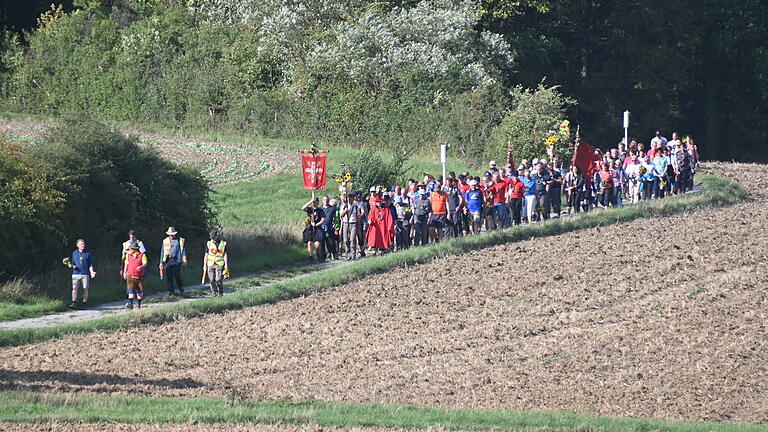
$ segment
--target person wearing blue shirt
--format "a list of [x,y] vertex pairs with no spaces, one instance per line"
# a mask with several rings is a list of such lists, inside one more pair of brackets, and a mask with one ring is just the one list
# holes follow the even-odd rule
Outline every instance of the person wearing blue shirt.
[[667,167],[670,163],[669,159],[663,154],[659,153],[660,154],[653,158],[652,163],[656,176],[653,183],[652,187],[654,194],[656,198],[662,198],[664,195],[664,183],[666,180],[665,176],[667,169]]
[[525,176],[522,181],[525,187],[524,198],[525,198],[526,214],[529,223],[532,223],[534,208],[535,210],[536,196],[536,182],[531,176],[531,171],[525,171]]
[[70,308],[75,309],[79,288],[82,287],[83,291],[82,304],[86,307],[89,295],[90,279],[97,277],[94,268],[91,253],[86,248],[86,242],[82,239],[78,239],[76,243],[77,249],[72,252],[71,261],[67,264],[72,270],[72,287]]
[[472,223],[471,227],[474,234],[479,234],[482,220],[483,202],[484,197],[483,193],[478,187],[478,180],[471,180],[468,182],[470,189],[465,194],[465,199]]

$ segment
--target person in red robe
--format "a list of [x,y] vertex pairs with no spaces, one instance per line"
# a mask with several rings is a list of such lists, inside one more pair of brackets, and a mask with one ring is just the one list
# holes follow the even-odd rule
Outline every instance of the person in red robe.
[[371,206],[368,217],[369,226],[367,236],[367,243],[369,247],[375,248],[381,250],[389,250],[394,236],[394,223],[390,209],[385,204],[381,196],[375,195],[371,200]]

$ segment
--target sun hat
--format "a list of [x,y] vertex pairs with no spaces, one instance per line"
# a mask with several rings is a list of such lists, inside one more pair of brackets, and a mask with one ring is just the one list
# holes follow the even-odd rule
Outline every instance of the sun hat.
[[470,180],[468,184],[471,186],[477,186],[478,182],[475,180]]
[[329,201],[329,205],[332,206],[336,206],[338,202],[336,199],[330,199]]
[[532,161],[532,165],[536,165],[541,161],[537,158],[534,158]]
[[427,193],[427,191],[425,189],[421,188],[419,189],[417,190],[419,191],[417,191],[419,195],[422,195]]
[[168,230],[166,232],[167,235],[176,235],[178,233],[174,227],[173,226],[169,226]]

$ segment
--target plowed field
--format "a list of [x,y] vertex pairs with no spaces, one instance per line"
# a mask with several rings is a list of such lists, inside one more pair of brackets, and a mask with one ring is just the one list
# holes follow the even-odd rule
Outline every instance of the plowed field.
[[597,412],[601,414],[699,421],[768,423],[768,203],[768,168],[759,165],[709,164],[708,170],[740,180],[753,199],[730,207],[604,227],[494,247],[409,268],[403,268],[292,301],[124,332],[76,336],[40,344],[0,350],[0,386],[5,389],[80,393],[188,397],[201,396],[225,397],[233,391],[253,398],[310,397],[326,400],[399,402],[456,406]]

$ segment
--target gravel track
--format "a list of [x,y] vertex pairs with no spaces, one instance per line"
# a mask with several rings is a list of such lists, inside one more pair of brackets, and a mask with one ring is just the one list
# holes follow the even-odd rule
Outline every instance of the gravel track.
[[75,336],[39,344],[0,350],[0,389],[114,395],[192,397],[224,397],[234,391],[258,399],[290,397],[345,401],[402,402],[480,408],[581,411],[611,415],[697,421],[768,423],[768,275],[768,204],[768,168],[759,165],[709,164],[706,170],[740,180],[753,199],[733,206],[598,228],[489,248],[371,277],[292,301],[125,331]]

